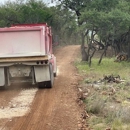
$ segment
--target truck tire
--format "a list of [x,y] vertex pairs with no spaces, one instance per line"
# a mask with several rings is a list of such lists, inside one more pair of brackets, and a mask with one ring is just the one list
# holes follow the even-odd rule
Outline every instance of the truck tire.
[[47,89],[48,88],[52,88],[53,86],[54,80],[54,76],[52,66],[52,64],[49,65],[50,73],[50,81],[47,81],[46,84]]
[[41,89],[46,87],[46,83],[44,82],[40,82],[39,84],[38,82],[38,87]]
[[57,73],[54,73],[54,77],[58,76],[57,75]]

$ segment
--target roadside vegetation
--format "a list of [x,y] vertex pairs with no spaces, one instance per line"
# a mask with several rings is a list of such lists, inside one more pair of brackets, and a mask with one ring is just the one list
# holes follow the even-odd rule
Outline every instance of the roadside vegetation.
[[[130,126],[130,74],[130,68],[129,70],[130,63],[125,61],[119,62],[114,62],[115,58],[104,58],[101,64],[99,66],[98,63],[98,58],[93,58],[93,61],[91,67],[89,67],[87,62],[83,62],[82,63],[80,59],[77,60],[75,64],[78,69],[80,74],[83,75],[84,79],[79,87],[83,96],[82,99],[83,101],[86,105],[86,110],[89,116],[87,120],[88,126],[93,130],[129,130]],[[119,82],[112,81],[108,82],[108,80],[105,80],[105,76],[116,77],[118,78],[115,80]]]
[[[101,63],[102,59],[110,45],[113,49],[116,55],[121,52],[123,51],[123,52],[127,53],[129,60],[130,58],[130,1],[128,0],[79,0],[61,0],[61,2],[62,8],[66,8],[71,11],[74,12],[77,17],[77,30],[80,32],[81,36],[81,45],[82,61],[86,61],[90,64],[88,65],[91,66],[91,61],[97,49],[99,50],[103,50],[102,54],[100,57],[99,65]],[[99,38],[97,41],[96,36],[97,34]],[[86,46],[85,44],[87,40],[88,45]]]
[[[9,27],[13,24],[20,24],[43,23],[48,23],[52,27],[53,37],[53,43],[65,45],[72,44],[81,44],[81,58],[75,63],[80,73],[84,74],[84,80],[82,84],[83,93],[85,94],[85,98],[82,99],[86,104],[86,110],[90,116],[88,123],[90,127],[95,130],[102,130],[106,129],[110,127],[111,130],[129,130],[130,126],[129,121],[130,123],[130,68],[129,70],[130,63],[127,61],[130,61],[130,0],[49,0],[53,2],[57,2],[56,6],[50,6],[46,4],[43,0],[26,0],[26,2],[22,0],[17,0],[12,2],[9,0],[3,4],[0,5],[0,27]],[[114,62],[115,58],[106,58],[105,55],[109,47],[113,48],[108,52],[115,56],[120,53],[122,53],[119,57],[118,62]],[[117,82],[105,80],[106,76],[108,78],[112,77],[112,79],[117,77]],[[94,58],[100,50],[102,51],[98,57]]]

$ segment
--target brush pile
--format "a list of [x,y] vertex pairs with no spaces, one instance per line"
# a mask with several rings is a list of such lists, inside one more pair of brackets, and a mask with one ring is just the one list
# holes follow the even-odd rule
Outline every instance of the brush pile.
[[104,77],[102,81],[104,82],[111,83],[120,83],[124,81],[122,80],[121,79],[119,75],[116,76],[112,75],[110,75],[106,76],[108,75],[104,75]]
[[128,54],[124,52],[120,52],[116,57],[115,62],[127,61],[128,59]]

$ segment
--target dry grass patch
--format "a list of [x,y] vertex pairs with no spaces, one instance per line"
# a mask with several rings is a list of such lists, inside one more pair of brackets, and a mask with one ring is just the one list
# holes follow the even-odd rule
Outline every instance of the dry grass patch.
[[[98,61],[97,59],[93,59],[91,68],[89,68],[86,62],[82,62],[76,61],[76,65],[79,71],[83,76],[84,74],[84,80],[81,85],[83,90],[87,90],[87,95],[84,101],[86,104],[86,111],[89,113],[90,117],[88,120],[88,123],[91,129],[96,130],[104,130],[108,128],[112,130],[128,130],[130,127],[130,78],[129,80],[130,74],[130,68],[129,70],[130,63],[126,62],[117,63],[113,62],[115,60],[111,59],[105,58],[100,66],[97,65]],[[112,75],[120,75],[121,79],[125,82],[116,83],[110,82],[110,83],[103,81],[105,82],[100,82],[102,79],[104,75]]]

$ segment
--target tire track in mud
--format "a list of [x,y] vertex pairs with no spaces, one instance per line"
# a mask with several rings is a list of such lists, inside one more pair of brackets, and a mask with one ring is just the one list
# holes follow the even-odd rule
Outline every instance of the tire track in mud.
[[38,89],[36,88],[31,88],[29,89],[23,89],[17,96],[13,98],[9,101],[8,105],[2,108],[0,108],[0,120],[4,119],[5,121],[5,119],[8,121],[3,122],[4,125],[0,127],[0,130],[4,130],[9,129],[6,126],[6,123],[11,122],[12,122],[12,118],[19,117],[23,116],[30,111],[30,106],[33,100]]
[[36,89],[28,89],[22,90],[18,96],[13,98],[9,103],[8,106],[1,108],[0,109],[0,119],[8,118],[12,118],[17,117],[24,116],[29,110],[30,105],[32,102],[36,92],[37,92],[38,89],[34,88]]

